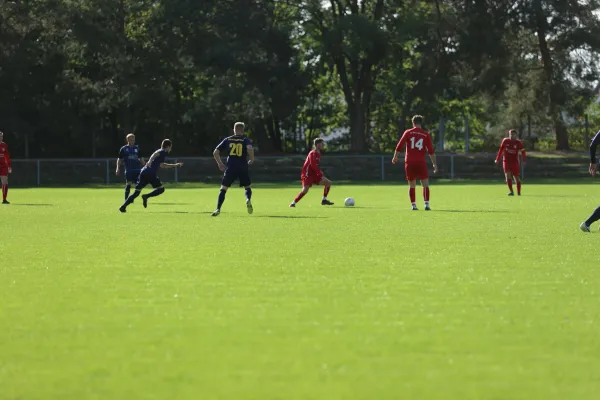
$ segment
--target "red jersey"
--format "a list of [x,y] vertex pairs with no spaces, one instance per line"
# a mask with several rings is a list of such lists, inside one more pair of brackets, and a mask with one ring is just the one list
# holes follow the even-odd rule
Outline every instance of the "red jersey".
[[499,151],[496,158],[497,163],[503,155],[503,163],[518,163],[518,156],[519,152],[523,152],[522,153],[523,162],[526,158],[526,152],[524,148],[523,142],[517,139],[504,138],[501,143]]
[[11,162],[7,144],[4,142],[0,142],[0,166],[11,168]]
[[423,164],[427,162],[425,157],[427,151],[428,154],[434,154],[434,149],[431,137],[429,133],[421,128],[411,128],[413,129],[406,130],[402,136],[396,147],[397,152],[405,151],[405,163],[416,164]]
[[302,177],[313,177],[318,179],[324,176],[319,167],[320,162],[321,158],[321,153],[316,150],[312,150],[308,155],[302,168]]

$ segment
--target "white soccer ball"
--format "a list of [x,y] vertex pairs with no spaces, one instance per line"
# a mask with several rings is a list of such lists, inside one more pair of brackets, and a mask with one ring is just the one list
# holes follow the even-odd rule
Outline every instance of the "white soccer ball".
[[348,207],[351,207],[355,205],[355,200],[353,198],[349,197],[350,198],[346,198],[344,202],[344,205]]

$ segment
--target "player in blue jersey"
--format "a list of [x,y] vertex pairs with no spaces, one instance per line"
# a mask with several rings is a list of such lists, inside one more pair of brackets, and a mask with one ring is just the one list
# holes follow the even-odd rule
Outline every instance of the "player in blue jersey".
[[[590,156],[589,173],[593,176],[595,176],[597,172],[597,165],[596,152],[597,148],[600,143],[600,132],[599,130],[592,140],[590,146],[589,152]],[[585,221],[580,225],[580,229],[584,232],[590,232],[590,227],[593,222],[600,220],[600,206],[595,209],[595,210],[586,221]]]
[[119,209],[122,213],[126,212],[127,206],[132,203],[139,195],[142,189],[150,183],[155,190],[145,195],[142,195],[143,205],[146,209],[148,198],[157,196],[165,192],[165,190],[157,174],[159,168],[172,168],[181,167],[184,163],[169,164],[165,162],[168,155],[172,148],[172,142],[168,139],[164,139],[161,145],[161,148],[154,152],[139,174],[134,193],[128,197],[123,205]]
[[[217,207],[211,216],[218,216],[225,198],[227,191],[234,181],[239,180],[240,187],[245,188],[247,210],[249,214],[253,214],[253,208],[251,200],[252,195],[251,182],[249,171],[249,165],[254,164],[254,152],[251,140],[244,135],[245,125],[242,121],[234,123],[234,135],[226,138],[217,146],[213,153],[215,159],[220,170],[224,172],[219,193]],[[221,159],[221,152],[227,153],[227,163],[225,166]]]
[[119,176],[121,171],[121,165],[124,164],[125,168],[125,178],[126,182],[125,193],[125,198],[126,200],[129,196],[132,184],[136,182],[139,174],[144,164],[144,159],[140,155],[139,146],[135,145],[135,136],[133,133],[129,133],[126,138],[127,145],[121,147],[117,161],[116,168],[116,175]]

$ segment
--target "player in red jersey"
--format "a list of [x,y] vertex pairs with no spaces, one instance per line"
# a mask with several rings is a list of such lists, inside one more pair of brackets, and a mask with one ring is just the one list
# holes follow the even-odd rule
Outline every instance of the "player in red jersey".
[[431,210],[429,205],[430,195],[428,170],[425,155],[426,151],[428,153],[433,165],[434,173],[437,173],[437,163],[434,149],[431,137],[428,132],[422,129],[423,117],[419,115],[415,115],[412,119],[413,128],[405,131],[396,147],[392,162],[395,165],[398,161],[398,153],[404,151],[405,153],[405,167],[406,177],[409,184],[409,195],[413,210],[418,210],[416,203],[416,180],[420,179],[423,189],[423,194],[426,212]]
[[8,150],[7,144],[3,142],[3,132],[0,132],[0,177],[2,192],[2,204],[11,204],[7,201],[8,185],[8,174],[12,173],[11,163],[10,156]]
[[510,129],[508,134],[508,138],[504,138],[501,143],[495,162],[497,164],[502,156],[503,158],[503,169],[505,174],[506,182],[510,191],[507,195],[514,196],[513,185],[513,176],[516,181],[517,189],[517,194],[521,196],[521,187],[519,153],[521,154],[522,163],[525,164],[526,160],[526,151],[524,147],[523,142],[517,139],[518,132],[514,129]]
[[298,202],[306,195],[313,184],[322,185],[324,186],[323,196],[321,204],[324,205],[334,205],[326,198],[329,192],[332,184],[330,180],[323,176],[323,174],[319,167],[321,158],[321,152],[325,145],[324,140],[320,138],[314,139],[314,149],[308,155],[302,168],[301,176],[302,184],[302,189],[290,205],[290,207],[295,207],[297,202]]

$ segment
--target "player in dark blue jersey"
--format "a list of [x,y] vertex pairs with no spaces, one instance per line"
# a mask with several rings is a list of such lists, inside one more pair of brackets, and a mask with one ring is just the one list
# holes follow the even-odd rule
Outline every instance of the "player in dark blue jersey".
[[[595,176],[597,172],[597,165],[596,152],[597,148],[600,143],[600,132],[599,130],[592,140],[590,146],[589,152],[590,156],[589,173],[593,176]],[[590,232],[590,227],[593,222],[600,220],[600,206],[595,209],[595,210],[587,220],[580,225],[580,229],[584,232]]]
[[[249,171],[249,165],[254,164],[254,152],[251,140],[244,135],[245,126],[243,122],[236,122],[234,125],[234,135],[226,138],[217,146],[213,153],[215,159],[220,170],[224,171],[219,194],[217,207],[211,216],[218,216],[225,198],[227,191],[234,181],[239,180],[240,187],[245,188],[247,210],[249,214],[253,214],[253,208],[251,200],[252,195],[251,182]],[[221,159],[221,152],[227,153],[227,163],[225,166]]]
[[119,209],[122,213],[126,212],[126,208],[129,204],[133,203],[134,199],[138,197],[142,189],[150,183],[155,190],[145,195],[142,195],[144,209],[147,207],[148,198],[157,196],[165,192],[165,190],[157,174],[160,167],[161,168],[172,168],[181,167],[184,163],[169,164],[165,162],[168,155],[172,148],[172,142],[168,139],[164,139],[161,145],[161,148],[154,152],[139,174],[134,193],[128,197],[123,205]]
[[116,175],[119,176],[121,171],[121,165],[124,164],[125,168],[125,178],[126,182],[125,193],[125,198],[126,200],[129,196],[132,184],[137,181],[138,176],[144,164],[144,159],[140,155],[139,146],[135,145],[135,136],[133,133],[129,133],[126,138],[127,145],[121,147],[117,161],[116,168]]

